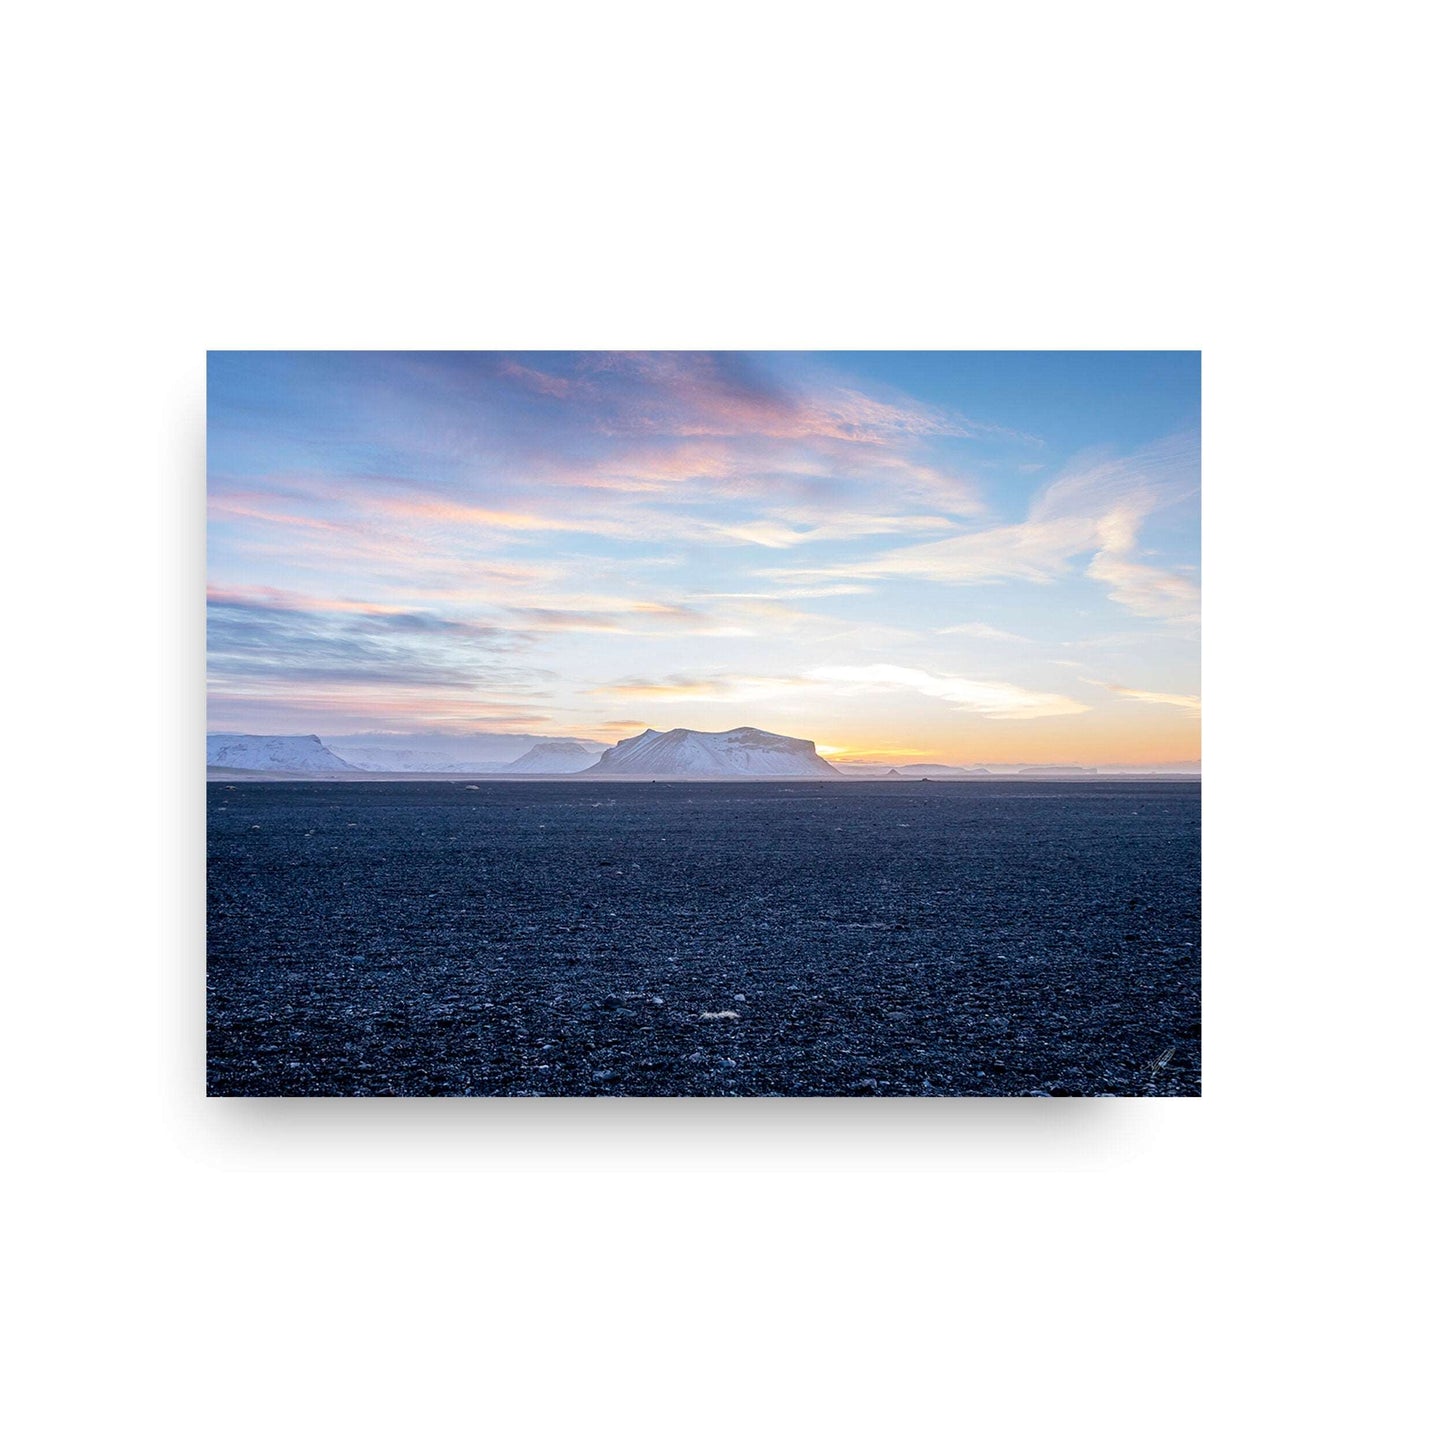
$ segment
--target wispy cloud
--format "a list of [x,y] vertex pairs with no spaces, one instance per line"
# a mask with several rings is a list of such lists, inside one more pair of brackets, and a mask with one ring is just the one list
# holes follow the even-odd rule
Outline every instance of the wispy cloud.
[[870,584],[819,584],[777,588],[765,591],[725,592],[708,592],[693,594],[700,599],[727,600],[754,600],[771,601],[817,599],[854,595],[865,595],[875,590]]
[[1138,560],[1138,531],[1145,517],[1192,495],[1197,488],[1198,448],[1195,438],[1176,438],[1122,459],[1085,459],[1043,490],[1035,500],[1025,521],[957,533],[944,539],[896,549],[842,566],[766,570],[761,574],[796,583],[845,576],[864,578],[908,578],[959,585],[1007,581],[1052,583],[1067,575],[1074,559],[1092,554],[1086,574],[1106,583],[1111,598],[1139,616],[1198,621],[1198,586],[1191,578]]
[[511,614],[528,628],[546,631],[565,631],[631,633],[651,632],[662,628],[707,630],[709,622],[708,614],[696,607],[647,601],[633,601],[622,599],[591,610],[560,607],[519,607],[511,609]]
[[551,729],[557,726],[557,716],[549,711],[498,702],[482,707],[476,698],[458,692],[438,691],[426,686],[308,686],[305,692],[214,682],[208,685],[208,726],[214,730],[229,731],[336,733],[359,729],[408,734],[418,729],[465,733],[482,729],[508,731],[539,726]]
[[[422,528],[441,526],[461,528],[479,540],[495,534],[538,534],[565,533],[630,542],[672,540],[683,530],[719,543],[748,544],[774,549],[786,549],[815,543],[910,532],[946,531],[952,524],[946,518],[921,514],[907,515],[862,511],[839,511],[816,505],[770,507],[732,521],[680,516],[659,507],[606,501],[605,496],[593,496],[589,505],[578,505],[574,497],[553,512],[481,506],[453,500],[415,495],[375,497],[367,503],[367,509],[393,524]],[[333,533],[347,530],[341,524],[326,520],[315,525]],[[544,493],[532,499],[546,506],[555,499]],[[289,526],[290,517],[273,519]]]
[[1101,547],[1088,566],[1088,575],[1107,584],[1109,597],[1137,616],[1166,619],[1184,623],[1197,623],[1200,618],[1200,590],[1198,582],[1188,574],[1161,568],[1137,560],[1137,534],[1140,518],[1125,511],[1110,515],[1100,527]]
[[1164,693],[1126,687],[1109,683],[1097,683],[1115,694],[1133,701],[1170,706],[1196,713],[1200,712],[1201,702],[1199,695],[1188,695]]
[[975,679],[886,664],[872,664],[856,666],[828,666],[812,669],[805,675],[819,681],[849,685],[860,690],[912,692],[954,703],[957,709],[993,718],[1019,720],[1074,714],[1090,711],[1087,705],[1065,696],[1033,691],[1007,682]]
[[1029,639],[1016,633],[1007,631],[982,622],[967,622],[936,629],[937,635],[960,635],[986,641],[1017,643],[1027,643]]
[[773,510],[749,522],[706,524],[707,532],[720,537],[780,549],[812,543],[899,533],[947,530],[953,525],[945,518],[923,515],[905,516],[848,512],[825,515],[818,509]]
[[593,690],[598,694],[658,701],[677,700],[719,700],[735,697],[744,691],[776,691],[789,686],[789,680],[738,676],[701,677],[685,675],[673,675],[657,679],[637,677],[624,678]]
[[527,366],[513,359],[507,359],[500,362],[499,370],[502,375],[518,383],[529,390],[556,398],[565,398],[574,393],[574,383],[568,378]]
[[342,690],[367,692],[385,688],[398,695],[405,689],[481,694],[500,687],[513,699],[534,687],[542,672],[520,666],[511,657],[527,640],[513,629],[487,627],[428,614],[389,609],[359,611],[349,607],[308,608],[293,596],[242,599],[223,593],[208,602],[207,627],[208,675],[213,694],[284,697],[294,702]]
[[440,634],[481,639],[500,648],[516,643],[516,635],[509,629],[478,624],[411,607],[339,597],[318,597],[270,587],[236,588],[208,587],[207,600],[211,616],[220,622],[248,615],[253,619],[276,615],[296,619],[295,626],[323,630],[337,626],[327,618],[354,618],[348,629],[355,633],[406,632]]
[[721,702],[744,704],[784,701],[799,697],[824,694],[830,690],[824,679],[810,675],[763,675],[733,672],[671,674],[653,678],[638,676],[625,677],[593,689],[597,696],[624,698],[641,704],[658,705]]
[[735,353],[651,353],[588,354],[577,361],[578,379],[603,430],[616,433],[641,432],[681,437],[740,436],[780,439],[831,439],[876,446],[903,437],[968,434],[962,420],[938,409],[901,399],[892,401],[840,384],[805,386],[781,383],[751,358]]

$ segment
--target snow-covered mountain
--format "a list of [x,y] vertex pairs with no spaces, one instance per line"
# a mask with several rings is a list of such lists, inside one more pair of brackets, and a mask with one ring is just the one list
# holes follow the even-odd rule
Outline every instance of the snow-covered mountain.
[[606,745],[583,738],[559,738],[542,735],[477,732],[464,734],[426,733],[370,733],[328,736],[322,740],[334,753],[365,771],[380,772],[458,773],[491,774],[505,772],[535,745],[562,742],[577,744],[594,759],[604,751]]
[[597,754],[577,742],[569,740],[539,742],[518,759],[503,766],[500,770],[509,773],[566,774],[581,772],[596,760]]
[[360,770],[374,772],[469,773],[479,771],[476,766],[441,753],[418,749],[359,746],[330,747],[330,751]]
[[207,738],[207,766],[246,770],[309,773],[358,771],[354,767],[331,751],[315,735],[295,736],[278,736],[231,734],[209,734]]
[[722,733],[708,733],[679,728],[663,733],[650,729],[619,742],[586,770],[586,776],[602,775],[642,777],[839,777],[837,770],[817,755],[813,742],[770,733],[745,726]]

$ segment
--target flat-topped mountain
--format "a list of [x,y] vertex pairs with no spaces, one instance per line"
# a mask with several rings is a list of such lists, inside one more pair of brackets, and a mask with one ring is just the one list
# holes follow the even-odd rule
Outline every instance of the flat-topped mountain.
[[207,765],[241,770],[296,773],[357,772],[356,768],[333,752],[315,735],[292,736],[278,735],[210,734],[207,738]]
[[624,777],[839,777],[837,770],[817,755],[814,742],[770,733],[755,728],[744,727],[716,734],[680,728],[661,733],[652,729],[619,742],[586,770],[586,776],[606,775]]

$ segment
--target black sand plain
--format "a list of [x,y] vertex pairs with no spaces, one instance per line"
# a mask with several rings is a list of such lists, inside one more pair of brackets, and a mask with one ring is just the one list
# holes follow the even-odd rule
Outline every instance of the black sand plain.
[[1198,782],[472,782],[213,782],[208,785],[208,1084],[211,1095],[1189,1095],[1200,1093],[1200,790]]

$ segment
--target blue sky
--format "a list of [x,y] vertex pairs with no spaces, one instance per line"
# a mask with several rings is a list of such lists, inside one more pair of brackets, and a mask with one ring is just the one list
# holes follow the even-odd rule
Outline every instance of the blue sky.
[[643,726],[720,729],[744,723],[811,738],[837,759],[1186,763],[1199,757],[1199,359],[1197,353],[212,353],[209,368],[209,719],[212,730],[550,733],[612,741]]

